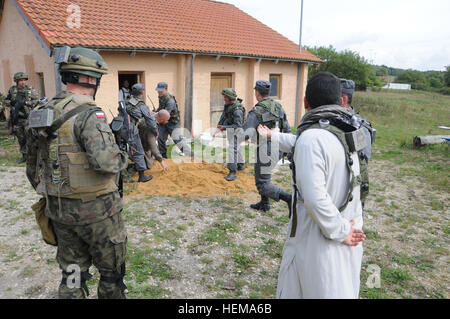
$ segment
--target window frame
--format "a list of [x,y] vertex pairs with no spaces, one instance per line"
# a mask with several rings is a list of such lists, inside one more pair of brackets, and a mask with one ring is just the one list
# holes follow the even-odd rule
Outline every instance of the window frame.
[[[282,79],[282,74],[269,74],[269,75],[269,82],[273,83],[270,80],[274,77],[278,78],[277,84],[276,94],[278,95],[271,95],[269,92],[269,94],[271,98],[275,98],[280,100],[281,98]],[[272,91],[273,88],[271,88],[271,92]]]

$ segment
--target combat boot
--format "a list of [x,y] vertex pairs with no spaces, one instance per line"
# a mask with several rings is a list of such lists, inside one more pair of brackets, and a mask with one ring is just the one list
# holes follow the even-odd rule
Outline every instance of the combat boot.
[[17,164],[21,164],[26,162],[27,160],[26,156],[27,155],[23,154],[21,159],[17,161]]
[[231,171],[231,169],[229,173],[225,178],[225,180],[230,181],[236,180],[237,178],[236,172],[235,171]]
[[292,195],[283,191],[281,191],[279,196],[280,200],[281,200],[285,201],[288,205],[289,207],[292,201]]
[[280,200],[282,200],[286,202],[288,206],[289,210],[289,217],[290,217],[292,212],[291,211],[292,195],[283,191],[281,191],[279,196]]
[[144,171],[138,171],[139,175],[139,178],[138,182],[145,183],[153,179],[153,175],[145,176]]
[[250,205],[251,208],[256,210],[266,212],[270,210],[269,200],[267,197],[263,196],[261,197],[261,201],[255,204]]

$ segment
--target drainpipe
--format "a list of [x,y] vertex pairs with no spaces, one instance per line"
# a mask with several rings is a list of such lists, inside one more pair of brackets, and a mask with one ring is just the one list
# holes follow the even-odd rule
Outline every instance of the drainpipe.
[[296,98],[295,117],[295,127],[298,127],[300,123],[300,118],[299,120],[300,114],[300,101],[301,75],[301,63],[297,63],[297,79]]
[[191,60],[188,67],[186,89],[185,113],[184,120],[184,127],[191,132],[192,132],[193,117],[193,90],[194,70],[194,66],[195,54],[191,55]]

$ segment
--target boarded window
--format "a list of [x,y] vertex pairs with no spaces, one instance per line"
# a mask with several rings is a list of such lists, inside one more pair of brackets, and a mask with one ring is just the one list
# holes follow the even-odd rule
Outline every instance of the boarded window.
[[8,91],[13,82],[10,65],[10,61],[8,60],[3,60],[2,62],[3,76],[4,88],[3,88],[5,92],[9,92]]
[[279,74],[271,74],[270,77],[271,87],[270,96],[272,97],[281,98],[281,75]]
[[211,77],[210,100],[210,115],[211,127],[215,127],[218,123],[222,113],[224,109],[224,99],[221,93],[223,89],[232,87],[232,74],[212,74]]
[[39,81],[39,88],[40,96],[41,98],[45,96],[46,95],[45,90],[45,84],[44,77],[43,73],[37,73],[37,74]]

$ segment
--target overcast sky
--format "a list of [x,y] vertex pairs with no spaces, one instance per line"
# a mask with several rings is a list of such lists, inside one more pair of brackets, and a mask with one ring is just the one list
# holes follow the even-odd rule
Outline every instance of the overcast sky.
[[[304,0],[303,31],[302,45],[313,46],[326,46],[331,45],[340,51],[347,49],[358,52],[372,63],[400,68],[409,68],[421,70],[444,70],[445,66],[450,65],[450,0]],[[233,4],[296,43],[299,43],[300,17],[300,0],[219,0],[219,1]]]

